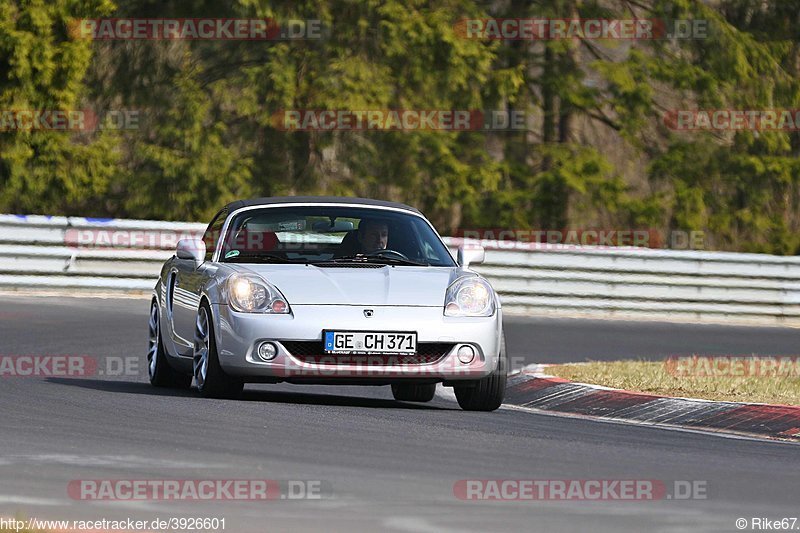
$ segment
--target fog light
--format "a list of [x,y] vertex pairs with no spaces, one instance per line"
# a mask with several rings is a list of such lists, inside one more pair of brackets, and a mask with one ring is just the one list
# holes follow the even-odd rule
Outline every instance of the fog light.
[[257,351],[259,358],[265,361],[269,361],[275,358],[277,354],[277,348],[275,344],[271,342],[262,342],[258,347]]
[[459,348],[457,354],[459,361],[463,364],[468,364],[472,362],[475,356],[475,351],[472,346],[464,345]]

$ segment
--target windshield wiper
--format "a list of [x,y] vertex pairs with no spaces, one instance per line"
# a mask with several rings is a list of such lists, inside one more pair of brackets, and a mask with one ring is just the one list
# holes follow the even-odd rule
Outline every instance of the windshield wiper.
[[265,253],[239,253],[241,254],[224,259],[223,262],[231,262],[236,263],[240,262],[279,263],[283,264],[292,263],[304,263],[307,261],[294,261],[278,255]]
[[334,258],[321,262],[322,263],[373,263],[391,265],[424,266],[430,266],[430,263],[424,263],[398,257],[392,257],[378,254],[374,255],[356,254],[352,255]]

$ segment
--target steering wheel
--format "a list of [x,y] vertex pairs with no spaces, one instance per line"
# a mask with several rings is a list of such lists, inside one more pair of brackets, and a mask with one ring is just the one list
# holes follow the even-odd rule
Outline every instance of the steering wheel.
[[379,250],[364,254],[365,256],[372,257],[379,257],[385,255],[392,255],[398,257],[403,260],[409,261],[410,259],[404,254],[398,251],[390,249],[383,249]]

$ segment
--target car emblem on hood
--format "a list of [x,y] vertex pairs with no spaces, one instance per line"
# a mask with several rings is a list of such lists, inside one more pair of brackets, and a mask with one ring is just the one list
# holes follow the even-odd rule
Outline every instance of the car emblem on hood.
[[370,309],[364,309],[364,311],[363,312],[365,317],[368,318],[372,317],[374,313],[374,310]]

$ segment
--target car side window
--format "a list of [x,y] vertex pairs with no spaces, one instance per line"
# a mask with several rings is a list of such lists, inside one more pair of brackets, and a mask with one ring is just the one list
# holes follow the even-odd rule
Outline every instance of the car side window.
[[224,209],[218,213],[208,226],[205,233],[204,232],[203,240],[206,246],[205,261],[211,261],[214,253],[228,213],[226,209]]

